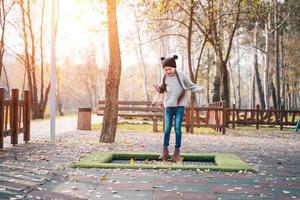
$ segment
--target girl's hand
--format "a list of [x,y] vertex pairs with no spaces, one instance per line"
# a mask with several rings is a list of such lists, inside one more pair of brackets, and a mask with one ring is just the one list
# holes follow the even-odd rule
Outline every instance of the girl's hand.
[[160,91],[159,85],[157,84],[153,84],[154,89],[158,92]]

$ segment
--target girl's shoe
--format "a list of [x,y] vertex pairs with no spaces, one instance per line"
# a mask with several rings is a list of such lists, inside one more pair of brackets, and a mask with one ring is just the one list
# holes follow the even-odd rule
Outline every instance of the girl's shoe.
[[164,147],[163,151],[159,158],[159,160],[163,160],[162,161],[166,160],[169,155],[169,152],[167,147]]
[[171,159],[172,162],[177,162],[179,160],[180,156],[180,148],[175,148],[174,154],[173,155]]

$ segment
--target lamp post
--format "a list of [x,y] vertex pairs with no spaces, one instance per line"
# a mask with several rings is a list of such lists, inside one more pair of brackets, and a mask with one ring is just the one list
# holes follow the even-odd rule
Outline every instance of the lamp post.
[[55,27],[56,5],[56,0],[52,0],[51,3],[51,78],[50,102],[51,111],[50,112],[50,138],[51,140],[55,140],[55,119],[56,101],[55,94],[56,88],[55,73],[55,69],[56,59],[55,53],[56,36],[55,32],[56,25]]

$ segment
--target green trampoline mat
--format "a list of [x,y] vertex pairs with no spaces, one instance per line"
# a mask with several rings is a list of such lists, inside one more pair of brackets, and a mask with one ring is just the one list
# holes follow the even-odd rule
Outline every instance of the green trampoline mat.
[[246,171],[254,171],[248,164],[244,162],[237,156],[233,154],[207,153],[195,154],[197,153],[185,153],[181,154],[181,159],[177,163],[173,163],[168,161],[163,162],[158,160],[160,153],[142,152],[93,152],[88,154],[77,162],[72,164],[71,167],[76,168],[110,168],[133,169],[171,169],[178,170],[176,169],[189,170],[208,170],[229,172]]

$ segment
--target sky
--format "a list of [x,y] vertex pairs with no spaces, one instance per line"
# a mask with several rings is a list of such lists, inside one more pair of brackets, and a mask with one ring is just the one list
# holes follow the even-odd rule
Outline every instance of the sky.
[[[60,0],[59,5],[59,23],[57,41],[57,55],[64,54],[74,57],[74,62],[79,63],[82,61],[82,56],[78,55],[84,51],[95,46],[97,49],[98,56],[97,57],[98,65],[102,66],[104,57],[108,58],[107,32],[106,25],[106,9],[104,4],[93,6],[92,4],[71,0]],[[134,64],[138,61],[135,50],[132,51],[128,49],[128,45],[126,41],[131,42],[126,38],[134,33],[135,27],[135,22],[133,14],[121,6],[118,6],[117,16],[118,20],[119,37],[122,54],[122,64],[124,67]],[[149,56],[148,61],[154,59],[150,57],[156,56],[154,51],[151,54],[151,50],[147,49]],[[104,47],[106,51],[102,51]]]
[[[100,4],[98,0],[93,3],[87,3],[87,0],[59,0],[58,8],[59,7],[58,29],[56,47],[56,56],[58,65],[62,65],[66,57],[71,58],[74,64],[78,64],[83,63],[86,54],[91,48],[95,48],[97,52],[96,60],[99,67],[105,67],[107,62],[103,61],[108,59],[107,30],[106,23],[106,11],[105,4]],[[137,48],[133,46],[134,41],[129,37],[136,38],[135,20],[132,12],[130,12],[128,8],[121,4],[117,8],[118,23],[120,44],[122,55],[122,65],[124,68],[138,63]],[[46,59],[50,64],[50,6],[51,0],[46,0],[47,3],[45,17],[45,49]],[[160,56],[159,53],[159,47],[155,48],[144,44],[143,49],[146,64],[151,64],[158,65]],[[10,27],[7,36],[12,49],[22,51],[23,47],[20,37],[16,37],[17,32],[15,28]],[[249,67],[249,56],[246,60],[242,58],[241,66]],[[180,58],[182,55],[174,49],[173,54],[177,54]],[[34,12],[39,14],[40,10]],[[243,50],[241,48],[241,54],[243,54]],[[151,40],[147,38],[143,40]]]

